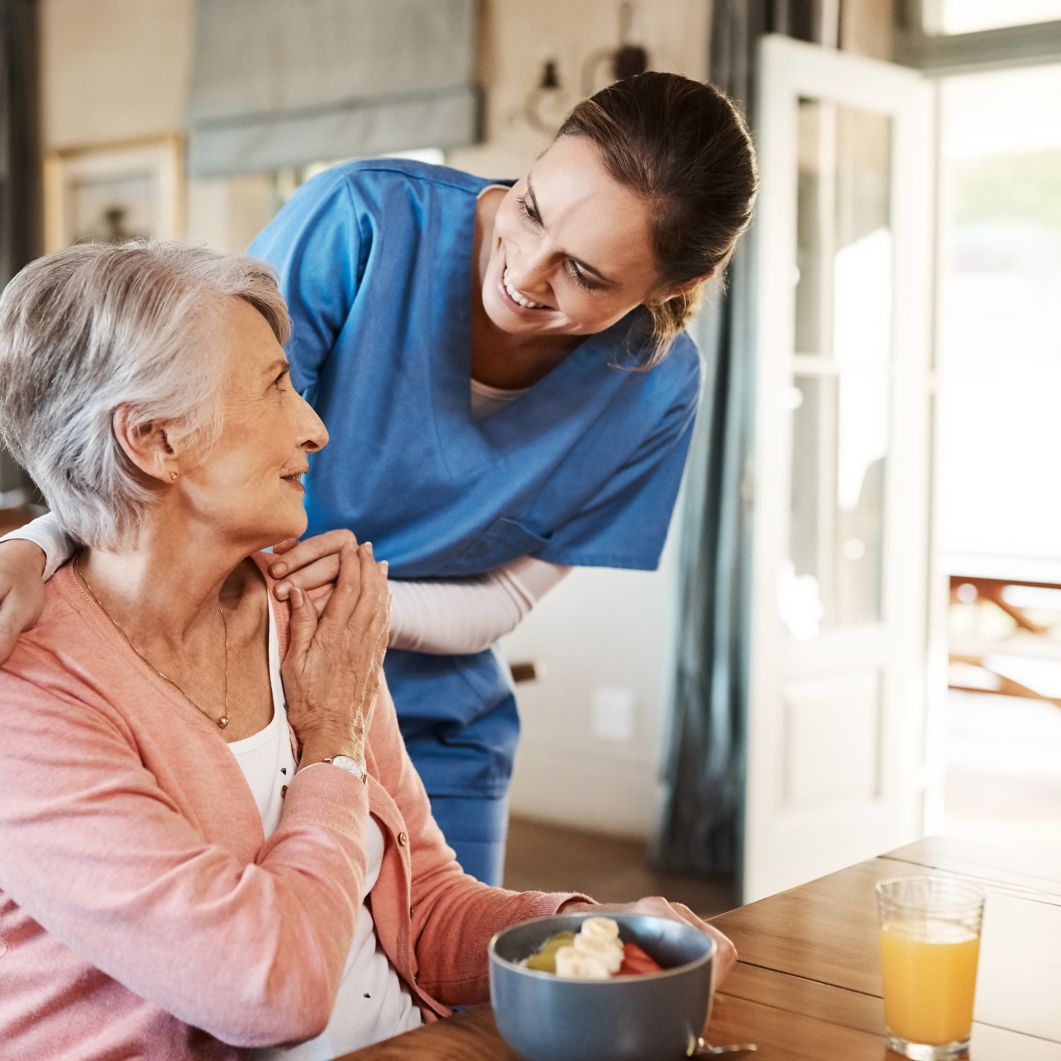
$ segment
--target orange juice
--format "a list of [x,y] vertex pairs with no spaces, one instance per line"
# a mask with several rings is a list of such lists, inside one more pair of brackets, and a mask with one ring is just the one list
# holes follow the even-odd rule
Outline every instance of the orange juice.
[[886,921],[882,926],[880,936],[886,1026],[893,1034],[913,1043],[944,1044],[967,1039],[971,1029],[979,945],[978,933],[954,922],[915,919],[908,922],[901,920]]

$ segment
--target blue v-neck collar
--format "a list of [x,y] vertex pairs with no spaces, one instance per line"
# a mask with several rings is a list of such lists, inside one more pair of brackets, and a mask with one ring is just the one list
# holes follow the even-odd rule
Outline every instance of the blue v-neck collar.
[[[475,421],[471,414],[472,294],[472,259],[477,198],[471,195],[463,223],[463,231],[443,283],[436,285],[431,296],[435,304],[435,319],[451,318],[453,340],[431,357],[433,425],[442,463],[455,479],[518,455],[530,440],[546,432],[550,426],[574,417],[593,420],[629,374],[612,366],[626,355],[634,316],[644,311],[636,310],[602,333],[588,336],[550,372],[504,408],[483,420]],[[455,300],[452,293],[463,289],[468,296]]]

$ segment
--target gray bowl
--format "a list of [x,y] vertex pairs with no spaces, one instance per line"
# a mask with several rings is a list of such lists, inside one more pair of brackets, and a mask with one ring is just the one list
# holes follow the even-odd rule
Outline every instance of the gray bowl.
[[[691,1054],[706,1022],[716,946],[711,938],[688,925],[654,916],[586,912],[534,919],[508,928],[496,934],[489,945],[490,999],[499,1029],[507,1044],[527,1061],[675,1061]],[[526,968],[519,963],[555,933],[564,930],[577,931],[581,921],[590,916],[608,916],[619,923],[621,940],[636,943],[665,967],[661,973],[616,978],[606,981],[576,980]]]

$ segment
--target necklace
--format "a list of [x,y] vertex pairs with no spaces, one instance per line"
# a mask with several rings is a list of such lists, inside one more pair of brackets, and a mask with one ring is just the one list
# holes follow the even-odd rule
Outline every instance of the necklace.
[[224,710],[221,716],[217,717],[203,708],[175,681],[152,664],[110,614],[93,591],[84,575],[78,557],[73,564],[80,581],[90,596],[112,625],[137,656],[155,673],[166,682],[172,686],[190,703],[204,715],[212,720],[222,730],[226,729],[230,722],[228,715],[229,642],[227,621],[223,610],[219,605],[218,610],[224,628]]

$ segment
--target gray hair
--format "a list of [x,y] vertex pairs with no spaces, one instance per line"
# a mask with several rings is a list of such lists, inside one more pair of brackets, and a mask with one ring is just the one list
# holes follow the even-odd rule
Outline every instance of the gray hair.
[[66,533],[86,546],[112,548],[130,540],[159,491],[146,482],[118,444],[111,422],[117,407],[128,406],[133,426],[164,421],[169,440],[210,449],[220,432],[222,382],[227,367],[211,336],[228,298],[242,298],[262,314],[282,344],[291,332],[287,311],[273,271],[266,264],[247,257],[224,255],[192,243],[136,241],[119,245],[91,244],[76,246],[32,262],[7,285],[0,300],[0,438],[36,482]]

